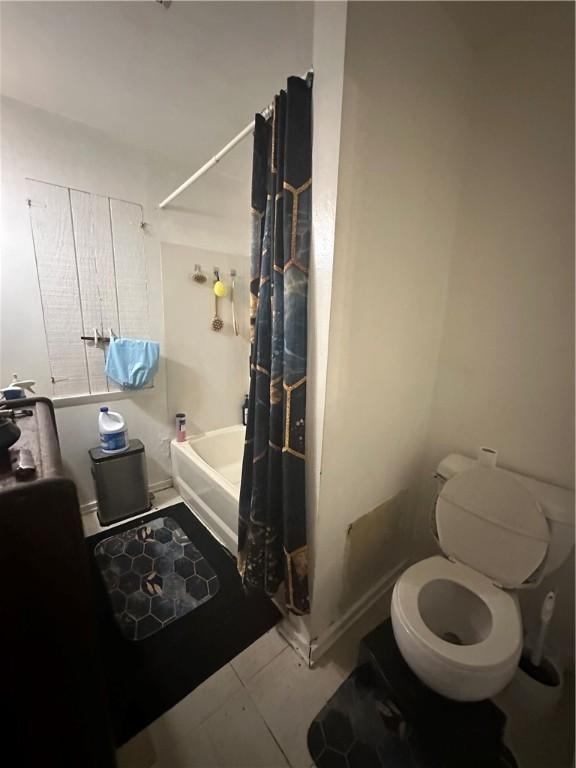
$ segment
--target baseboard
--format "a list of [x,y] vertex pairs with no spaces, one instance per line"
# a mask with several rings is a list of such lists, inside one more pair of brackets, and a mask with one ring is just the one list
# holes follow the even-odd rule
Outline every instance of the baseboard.
[[96,500],[94,500],[81,505],[80,506],[80,511],[82,516],[88,515],[93,513],[97,511],[98,506]]
[[310,640],[308,658],[310,666],[314,666],[336,641],[366,612],[392,588],[399,575],[407,566],[407,561],[402,561],[386,574],[350,606],[339,618],[317,637]]
[[149,492],[155,493],[173,487],[173,481],[171,477],[167,478],[167,479],[159,481],[149,485]]
[[[173,486],[172,478],[167,478],[167,479],[155,482],[148,486],[150,492],[155,493],[169,488]],[[80,512],[82,516],[96,512],[98,507],[96,499],[80,505]]]
[[[311,666],[310,654],[311,650],[310,638],[306,632],[298,630],[290,621],[290,616],[287,616],[276,625],[277,631],[290,646],[295,651],[302,657],[307,666]],[[285,609],[279,605],[275,599],[274,601],[285,614]]]

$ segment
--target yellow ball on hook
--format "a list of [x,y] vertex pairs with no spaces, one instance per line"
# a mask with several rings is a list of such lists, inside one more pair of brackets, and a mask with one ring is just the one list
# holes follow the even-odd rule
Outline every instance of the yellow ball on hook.
[[217,279],[214,283],[213,287],[214,293],[218,298],[222,298],[226,296],[228,292],[227,286],[221,281]]

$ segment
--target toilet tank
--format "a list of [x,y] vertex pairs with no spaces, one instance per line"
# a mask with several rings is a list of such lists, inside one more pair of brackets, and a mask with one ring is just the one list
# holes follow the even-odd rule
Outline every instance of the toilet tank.
[[[540,574],[540,578],[560,567],[570,554],[574,546],[575,508],[574,491],[537,480],[499,467],[503,471],[511,475],[528,490],[529,490],[538,501],[547,519],[550,531],[550,541],[545,564]],[[476,465],[476,460],[457,454],[450,454],[441,461],[436,471],[435,475],[440,487],[450,478]]]

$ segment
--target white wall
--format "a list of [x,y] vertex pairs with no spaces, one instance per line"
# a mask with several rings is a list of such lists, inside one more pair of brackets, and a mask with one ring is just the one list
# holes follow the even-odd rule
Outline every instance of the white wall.
[[[41,2],[24,9],[13,3],[6,18],[3,90],[5,96],[2,129],[4,251],[2,258],[2,350],[0,356],[1,383],[14,371],[38,379],[38,393],[51,395],[51,389],[26,199],[25,176],[143,204],[152,294],[154,335],[162,341],[162,367],[153,392],[139,392],[112,405],[127,416],[130,433],[146,441],[152,483],[166,479],[169,471],[168,446],[175,410],[189,411],[189,429],[205,429],[239,422],[242,397],[247,388],[248,352],[245,329],[249,241],[252,144],[250,137],[163,212],[155,206],[236,133],[267,103],[289,75],[305,73],[312,60],[312,6],[286,3],[177,3],[169,11],[146,3],[111,2],[105,9],[70,7],[55,3],[48,13]],[[206,331],[212,312],[208,286],[203,293],[186,279],[195,262],[238,269],[238,309],[244,337],[230,339],[228,325],[219,337]],[[96,442],[97,404],[61,409],[58,414],[64,456],[79,487],[82,503],[94,498],[86,450]],[[125,43],[107,51],[101,40]],[[164,337],[162,298],[169,335]],[[27,66],[36,72],[33,81],[25,75]],[[220,305],[228,321],[230,304]],[[167,288],[163,297],[162,272]],[[259,57],[252,55],[258,42]]]
[[[241,423],[241,406],[249,385],[249,350],[248,309],[252,142],[249,136],[213,169],[203,176],[163,212],[162,276],[166,340],[167,392],[168,418],[172,423],[176,412],[186,412],[188,434]],[[220,267],[222,280],[230,286],[230,268],[237,271],[235,303],[240,335],[233,336],[230,297],[219,300],[219,313],[225,324],[221,333],[214,333],[209,326],[214,313],[214,296],[211,290],[214,266]],[[209,279],[200,286],[189,278],[198,262]],[[166,193],[177,186],[197,168],[190,167],[181,171],[166,188]]]
[[[21,376],[37,379],[37,394],[48,396],[52,395],[38,284],[27,203],[26,176],[40,180],[140,203],[144,206],[144,219],[149,222],[148,169],[145,155],[113,140],[94,130],[9,99],[2,99],[2,220],[4,243],[2,262],[2,371],[4,376],[16,370]],[[130,435],[142,438],[146,445],[151,484],[168,478],[165,376],[163,367],[156,378],[154,390],[114,402],[114,408],[126,414]],[[57,410],[57,418],[64,460],[77,484],[81,503],[85,503],[95,498],[89,471],[88,448],[98,444],[97,425],[98,403]],[[160,278],[159,242],[156,236],[150,231],[145,238],[150,284],[157,287],[150,294],[151,325],[154,337],[163,342],[163,329]]]
[[[162,364],[153,390],[140,392],[109,404],[126,416],[131,436],[141,438],[146,445],[150,483],[157,483],[167,479],[170,473],[168,444],[173,432],[172,409],[167,409],[164,324],[161,279],[161,242],[208,245],[246,252],[246,200],[249,177],[232,172],[225,162],[204,179],[202,188],[181,198],[171,211],[156,210],[157,203],[180,182],[190,169],[175,168],[172,161],[131,147],[91,128],[4,97],[2,101],[2,223],[3,228],[1,321],[3,330],[0,368],[4,380],[14,371],[37,380],[36,393],[51,396],[51,386],[28,210],[25,178],[29,177],[143,204],[146,223],[145,240],[150,282],[151,321],[154,337],[161,342]],[[81,504],[94,499],[87,450],[98,442],[97,423],[98,403],[57,409],[57,418],[64,459],[78,486]],[[177,306],[181,325],[193,334],[188,307],[184,301]],[[242,169],[241,157],[233,161]]]
[[[316,555],[318,545],[317,522],[321,471],[331,302],[333,259],[335,235],[344,72],[347,2],[315,2],[314,7],[313,62],[314,75],[313,146],[312,245],[309,276],[308,322],[309,326],[306,419],[306,451],[307,457],[306,496],[309,550],[309,587],[313,595]],[[309,641],[311,628],[309,618],[292,617],[293,625],[300,625],[300,631]]]
[[[461,163],[466,126],[465,97],[468,53],[442,9],[435,4],[387,3],[351,3],[348,7],[344,92],[329,346],[319,507],[317,517],[312,626],[314,636],[321,635],[339,616],[344,573],[346,532],[349,524],[399,492],[415,485],[426,435],[442,329],[442,308],[447,288],[449,259],[455,234]],[[399,541],[396,564],[408,552]]]
[[[466,156],[462,194],[451,264],[450,284],[428,444],[431,462],[452,449],[469,450],[480,444],[494,445],[508,467],[558,485],[572,487],[574,479],[573,317],[574,307],[573,73],[569,6],[524,4],[516,12],[512,3],[506,13],[516,15],[519,23],[476,49],[472,85],[471,130]],[[522,34],[516,33],[522,19]]]
[[[167,399],[170,418],[177,412],[185,412],[187,416],[187,433],[191,434],[241,423],[241,407],[249,386],[249,358],[248,287],[249,281],[248,242],[234,254],[185,246],[166,244],[162,245],[163,286],[165,310],[167,385]],[[230,269],[237,269],[235,304],[239,335],[234,335],[232,323],[232,308],[229,295],[218,302],[218,313],[225,325],[219,333],[210,328],[214,312],[214,299],[211,268],[218,265],[222,280],[230,285]],[[207,283],[199,284],[189,278],[198,262],[208,273]],[[249,223],[249,191],[240,201],[244,206],[246,222]]]
[[[349,5],[339,172],[332,183],[338,190],[326,390],[317,513],[314,523],[314,575],[311,636],[325,636],[343,616],[342,595],[351,589],[346,545],[351,522],[405,490],[400,503],[384,507],[382,524],[395,532],[388,568],[435,551],[427,522],[436,489],[431,475],[441,457],[454,450],[471,455],[481,443],[499,448],[502,465],[553,483],[574,488],[573,397],[574,308],[572,8],[567,4],[484,4],[361,3]],[[544,588],[559,585],[559,605],[551,637],[565,659],[573,658],[573,559],[539,590],[521,595],[525,624],[531,631]],[[319,348],[313,366],[326,350]]]
[[[506,8],[493,7],[490,13],[492,33],[475,40],[471,97],[471,124],[450,273],[450,282],[438,369],[426,447],[422,513],[429,509],[433,488],[431,474],[439,459],[452,451],[473,455],[477,445],[497,447],[502,466],[569,488],[574,488],[574,129],[573,114],[574,84],[571,7],[565,4],[506,3]],[[559,604],[553,626],[553,638],[569,660],[574,650],[574,560],[548,580],[546,586],[560,585]],[[542,589],[524,596],[525,619],[529,627],[544,593]],[[469,12],[455,18],[460,23],[474,24],[474,12]]]

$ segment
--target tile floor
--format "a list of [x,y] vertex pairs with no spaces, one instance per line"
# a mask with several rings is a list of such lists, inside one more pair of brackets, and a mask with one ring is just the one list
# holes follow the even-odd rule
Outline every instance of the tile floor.
[[288,646],[276,629],[272,629],[209,679],[137,737],[119,751],[119,768],[273,768],[308,768],[313,764],[305,744],[309,723],[349,673],[331,660],[311,671],[299,655]]
[[[359,640],[388,614],[389,605],[384,601],[347,634],[325,661],[311,670],[274,628],[267,633],[122,748],[118,752],[119,768],[307,768],[313,765],[306,746],[307,730],[313,718],[355,666]],[[156,493],[151,512],[182,501],[174,488]],[[113,526],[101,527],[95,512],[83,516],[85,535],[90,536],[102,530],[113,530]]]
[[[307,730],[313,718],[355,666],[360,639],[389,615],[389,600],[382,599],[339,640],[318,666],[310,670],[299,655],[285,642],[276,629],[272,629],[118,751],[118,767],[123,768],[311,768],[313,764],[306,746]],[[562,707],[555,723],[552,742],[546,744],[541,734],[531,733],[521,721],[509,730],[510,744],[521,762],[521,768],[545,768],[561,768],[570,768],[569,747],[573,725],[573,709],[568,705],[574,691],[574,675],[568,675],[566,683],[566,706]],[[152,509],[161,509],[182,500],[174,489],[157,492]],[[83,517],[86,536],[102,530],[94,513]]]
[[[377,610],[370,618],[363,618],[361,627],[354,627],[319,666],[310,670],[299,655],[288,646],[275,628],[271,630],[121,749],[118,753],[118,768],[310,768],[314,765],[308,752],[306,741],[307,731],[312,719],[353,669],[359,641],[380,620]],[[566,703],[560,710],[551,739],[529,732],[524,723],[512,728],[510,743],[522,768],[571,768],[570,733],[573,728],[573,709],[568,705],[574,690],[573,676],[569,676]]]

